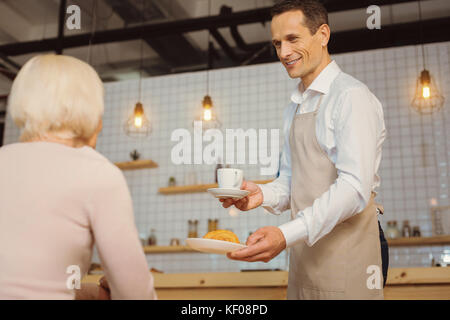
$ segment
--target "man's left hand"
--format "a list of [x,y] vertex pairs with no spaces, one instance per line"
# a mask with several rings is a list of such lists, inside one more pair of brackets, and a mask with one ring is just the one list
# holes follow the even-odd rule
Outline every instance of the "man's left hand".
[[246,243],[248,247],[228,254],[227,255],[229,259],[253,262],[259,261],[268,262],[278,255],[282,251],[286,248],[286,241],[282,232],[278,227],[268,226],[257,230],[248,238]]

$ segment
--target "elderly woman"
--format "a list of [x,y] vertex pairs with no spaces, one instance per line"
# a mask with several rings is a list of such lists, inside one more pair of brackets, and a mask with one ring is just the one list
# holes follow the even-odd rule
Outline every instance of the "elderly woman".
[[130,194],[124,177],[120,170],[94,149],[98,135],[102,127],[102,116],[104,108],[102,83],[95,71],[86,63],[69,56],[44,55],[34,57],[23,66],[13,83],[8,103],[8,111],[17,125],[22,129],[21,142],[4,146],[0,150],[0,299],[72,299],[78,296],[77,280],[86,273],[89,267],[95,241],[109,287],[112,299],[156,299],[152,280],[135,225]]

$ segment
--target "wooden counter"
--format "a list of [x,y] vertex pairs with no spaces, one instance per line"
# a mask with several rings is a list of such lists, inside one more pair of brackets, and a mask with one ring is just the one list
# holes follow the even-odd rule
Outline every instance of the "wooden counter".
[[393,268],[388,270],[388,279],[384,291],[385,299],[390,300],[411,300],[415,299],[432,300],[442,300],[440,299],[450,300],[450,267],[429,267],[425,268]]
[[[164,300],[168,299],[183,300],[211,299],[224,300],[230,299],[239,300],[281,300],[286,298],[286,292],[288,277],[288,271],[256,271],[251,272],[209,273],[171,273],[167,274],[161,273],[153,273],[156,289],[159,299]],[[384,291],[386,300],[402,299],[443,299],[450,300],[450,267],[431,267],[427,268],[393,268],[389,270],[387,283]],[[87,275],[82,282],[97,282],[101,275]]]

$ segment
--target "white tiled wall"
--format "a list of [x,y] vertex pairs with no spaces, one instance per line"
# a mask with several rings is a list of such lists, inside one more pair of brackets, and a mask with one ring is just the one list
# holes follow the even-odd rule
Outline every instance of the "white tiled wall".
[[[159,168],[124,172],[133,198],[138,231],[147,237],[151,228],[155,229],[159,245],[168,245],[171,238],[186,239],[189,219],[199,219],[199,237],[207,232],[207,219],[219,218],[219,227],[233,230],[243,243],[250,232],[264,225],[278,225],[289,220],[289,212],[281,216],[273,216],[260,209],[233,216],[207,193],[173,195],[167,196],[158,194],[158,188],[167,186],[169,176],[174,176],[180,186],[184,183],[185,174],[195,171],[199,183],[214,183],[214,165],[174,165],[170,159],[171,149],[176,143],[170,140],[171,132],[179,127],[192,131],[192,123],[206,92],[206,72],[198,72],[149,78],[143,81],[143,104],[151,118],[153,129],[150,137],[140,140],[127,137],[122,129],[126,118],[138,99],[138,80],[106,84],[106,108],[103,131],[99,139],[98,150],[114,162],[129,160],[129,153],[136,148],[144,159],[152,159],[159,164]],[[424,236],[432,235],[429,204],[431,198],[436,198],[439,205],[449,205],[449,191],[450,129],[448,105],[438,114],[421,117],[409,108],[414,93],[416,80],[421,68],[420,46],[410,46],[389,49],[343,54],[333,56],[343,70],[366,83],[383,104],[388,135],[384,148],[380,172],[382,180],[378,201],[382,202],[386,212],[382,220],[383,227],[388,220],[410,220],[411,225],[419,225]],[[281,128],[283,111],[296,84],[296,80],[290,79],[279,63],[267,64],[211,71],[209,75],[210,92],[223,128]],[[236,271],[242,269],[287,268],[287,256],[284,252],[268,264],[230,261],[223,256],[191,253],[148,255],[149,266],[168,272]],[[429,266],[432,254],[438,261],[444,250],[450,251],[450,246],[390,248],[391,266]],[[428,63],[427,67],[438,81],[445,97],[450,98],[449,77],[450,42],[427,45]],[[8,117],[5,130],[4,144],[17,141],[19,133]],[[268,179],[259,174],[258,165],[244,165],[246,179]]]

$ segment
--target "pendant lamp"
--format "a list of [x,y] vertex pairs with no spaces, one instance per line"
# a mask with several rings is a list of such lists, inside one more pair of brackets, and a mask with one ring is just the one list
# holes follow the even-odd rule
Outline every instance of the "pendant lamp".
[[[212,67],[212,54],[214,49],[213,44],[210,40],[210,31],[208,31],[208,69],[206,73],[206,88],[207,86],[206,94],[202,101],[202,106],[198,116],[196,117],[196,121],[202,121],[202,127],[205,129],[213,128],[217,128],[221,127],[221,123],[218,119],[216,111],[211,97],[209,93],[209,71]],[[208,0],[208,17],[210,14],[211,0]]]
[[421,0],[418,1],[419,10],[420,38],[422,50],[423,69],[417,79],[416,84],[416,88],[414,97],[411,104],[412,108],[416,111],[421,114],[430,114],[434,112],[438,111],[443,107],[445,99],[440,92],[436,83],[429,70],[426,69],[425,65],[426,59],[424,46],[423,41],[422,19]]
[[[147,137],[151,132],[151,123],[145,111],[144,107],[142,103],[142,83],[143,49],[144,41],[141,37],[140,44],[140,55],[139,78],[138,101],[135,105],[132,111],[129,115],[125,124],[125,131],[128,136],[137,138],[142,137]],[[142,13],[143,17],[143,23],[144,21],[144,14],[145,16],[144,3],[143,5]]]

